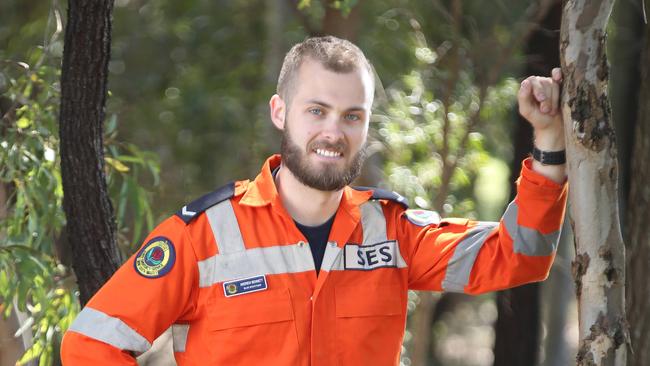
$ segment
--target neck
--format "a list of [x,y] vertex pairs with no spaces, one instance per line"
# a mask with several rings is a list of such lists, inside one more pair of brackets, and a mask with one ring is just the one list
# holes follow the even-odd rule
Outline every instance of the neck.
[[336,213],[343,194],[343,190],[333,191],[321,191],[305,185],[294,176],[289,169],[285,167],[281,167],[276,176],[275,183],[284,207],[293,219],[303,225],[312,226],[316,226],[324,223]]

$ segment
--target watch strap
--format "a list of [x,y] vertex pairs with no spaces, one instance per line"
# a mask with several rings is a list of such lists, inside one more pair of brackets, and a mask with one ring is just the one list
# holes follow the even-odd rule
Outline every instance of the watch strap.
[[566,157],[565,150],[557,151],[543,151],[538,149],[537,147],[533,147],[533,158],[539,162],[544,165],[561,165],[566,163]]

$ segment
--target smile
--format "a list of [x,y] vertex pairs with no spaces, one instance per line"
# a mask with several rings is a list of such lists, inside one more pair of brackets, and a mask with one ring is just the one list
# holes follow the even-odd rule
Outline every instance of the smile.
[[315,149],[314,152],[318,155],[323,157],[332,158],[337,158],[341,156],[342,154],[339,152],[332,151],[324,149]]

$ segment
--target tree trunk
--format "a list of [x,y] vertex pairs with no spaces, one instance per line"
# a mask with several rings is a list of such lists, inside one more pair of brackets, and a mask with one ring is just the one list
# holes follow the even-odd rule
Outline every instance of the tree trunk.
[[[640,61],[644,35],[642,0],[624,0],[615,3],[612,13],[612,21],[615,26],[616,31],[608,41],[609,60],[611,64],[609,90],[614,125],[618,144],[617,153],[619,165],[619,206],[620,212],[627,212],[631,175],[631,165],[632,150],[634,143],[634,126],[637,120],[639,87],[640,83]],[[626,226],[627,215],[622,215],[621,225],[625,234]],[[624,236],[626,243],[628,238]]]
[[[535,365],[539,354],[540,324],[540,285],[536,283],[526,285],[499,292],[497,298],[498,317],[495,326],[494,365]],[[513,349],[518,350],[513,353]]]
[[355,43],[358,33],[359,27],[361,23],[360,14],[360,4],[355,4],[348,15],[344,15],[341,10],[336,8],[332,5],[335,1],[324,1],[325,13],[322,23],[321,33],[324,35],[331,35],[348,40]]
[[73,265],[80,291],[80,302],[83,306],[121,264],[121,257],[116,244],[116,226],[111,202],[108,195],[104,171],[103,132],[104,111],[107,92],[108,63],[110,56],[111,14],[113,6],[113,0],[69,0],[67,22],[65,34],[61,81],[60,135],[62,183],[64,192],[63,206],[67,219],[67,236],[73,255]]
[[625,314],[625,249],[620,228],[617,189],[617,156],[614,131],[610,119],[611,112],[607,95],[608,67],[605,51],[606,38],[605,31],[614,0],[589,1],[583,0],[571,0],[566,2],[562,19],[560,48],[562,67],[565,79],[562,98],[567,146],[568,174],[571,188],[569,194],[571,221],[575,238],[576,258],[572,265],[578,299],[579,317],[579,346],[577,358],[577,365],[613,365],[622,366],[626,364],[628,332]]
[[627,293],[629,322],[632,326],[631,331],[631,340],[633,352],[630,356],[628,362],[629,366],[645,366],[650,365],[650,301],[650,282],[647,275],[648,265],[650,261],[650,226],[647,221],[650,216],[650,189],[647,184],[650,180],[650,166],[648,162],[650,155],[650,93],[650,27],[646,27],[645,46],[641,60],[642,67],[638,117],[634,133],[635,139],[632,153],[631,170],[634,174],[630,178],[630,192],[628,201],[627,224],[626,236],[628,240],[629,262],[628,261]]
[[[538,359],[540,339],[540,287],[539,283],[534,283],[507,290],[498,292],[497,299],[498,318],[495,324],[495,344],[494,349],[495,365],[535,365]],[[549,75],[551,69],[559,64],[559,51],[557,47],[559,40],[559,34],[546,31],[548,29],[558,29],[560,25],[561,13],[561,2],[557,1],[527,41],[524,51],[526,58],[526,66],[523,75]],[[521,161],[529,155],[532,150],[533,131],[531,126],[523,117],[518,116],[513,138],[515,149],[514,157],[511,167],[511,201],[516,193],[516,186],[515,182],[521,169]],[[511,352],[516,348],[518,352]]]
[[566,221],[562,228],[558,250],[549,277],[542,286],[543,322],[546,330],[543,348],[544,352],[544,360],[538,364],[544,366],[571,365],[574,355],[566,336],[567,328],[571,326],[569,319],[569,311],[573,302],[575,289],[571,280],[571,262],[574,254],[571,245],[573,241],[573,234],[569,225]]

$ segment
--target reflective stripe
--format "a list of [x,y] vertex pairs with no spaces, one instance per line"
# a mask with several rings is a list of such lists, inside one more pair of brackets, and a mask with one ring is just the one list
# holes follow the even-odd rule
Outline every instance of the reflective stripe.
[[110,316],[96,309],[85,307],[79,314],[69,329],[70,330],[111,345],[119,349],[137,352],[144,352],[151,347],[151,343],[136,331],[118,318]]
[[452,257],[448,263],[444,279],[442,283],[442,287],[444,291],[453,292],[463,292],[465,287],[469,282],[470,274],[479,251],[485,242],[490,233],[499,225],[495,222],[479,222],[476,226],[472,227],[465,237],[455,248]]
[[185,352],[186,348],[188,332],[189,332],[189,324],[173,324],[171,328],[172,329],[173,351],[176,352]]
[[[361,205],[361,219],[363,234],[363,239],[362,246],[372,246],[389,242],[387,238],[386,221],[380,201],[369,201]],[[396,268],[406,268],[407,264],[400,252],[399,241],[389,241],[394,243],[394,250],[390,252],[394,257]],[[342,251],[338,247],[337,256],[331,258],[331,270],[345,270],[345,264],[343,258]],[[326,262],[324,258],[323,263],[323,268],[328,269],[324,266]],[[327,258],[329,247],[328,247],[325,254]],[[355,245],[353,244],[345,244],[348,245]]]
[[530,256],[547,256],[553,253],[557,248],[560,235],[560,230],[547,234],[543,234],[537,230],[522,226],[517,223],[518,211],[518,207],[517,203],[513,201],[509,205],[502,218],[508,232],[513,240],[513,249],[514,253],[519,253]]
[[245,250],[243,239],[239,227],[236,216],[233,209],[231,201],[228,199],[208,209],[206,214],[219,250],[219,254],[228,254],[243,251]]
[[342,250],[337,246],[336,242],[328,242],[325,251],[321,266],[321,270],[325,271],[329,271],[339,269],[339,267],[342,267]]
[[198,262],[200,287],[208,287],[217,283],[258,275],[293,273],[315,270],[313,259],[309,246],[300,243],[288,245],[248,249],[240,252],[223,255],[219,254]]
[[[361,205],[363,236],[363,241],[362,245],[373,245],[375,244],[389,241],[387,236],[386,221],[382,206],[379,201],[369,201]],[[396,264],[398,268],[406,268],[407,266],[406,262],[402,256],[400,251],[399,242],[395,241],[397,245],[394,254],[396,258]]]
[[[309,246],[299,244],[284,245],[269,247],[246,249],[232,205],[231,200],[226,200],[205,211],[219,249],[219,254],[198,262],[200,288],[209,287],[217,283],[259,275],[275,274],[296,273],[315,270],[313,259]],[[363,245],[370,245],[387,241],[386,226],[386,221],[380,201],[370,201],[361,205],[363,236]],[[329,242],[326,248],[321,268],[326,271],[333,270],[343,270],[344,265],[341,259],[341,250],[334,242]],[[394,254],[398,269],[407,267],[397,244],[397,249]]]
[[360,206],[362,216],[361,220],[363,229],[363,241],[362,245],[368,245],[387,241],[386,224],[386,220],[381,205],[380,201],[368,201]]

